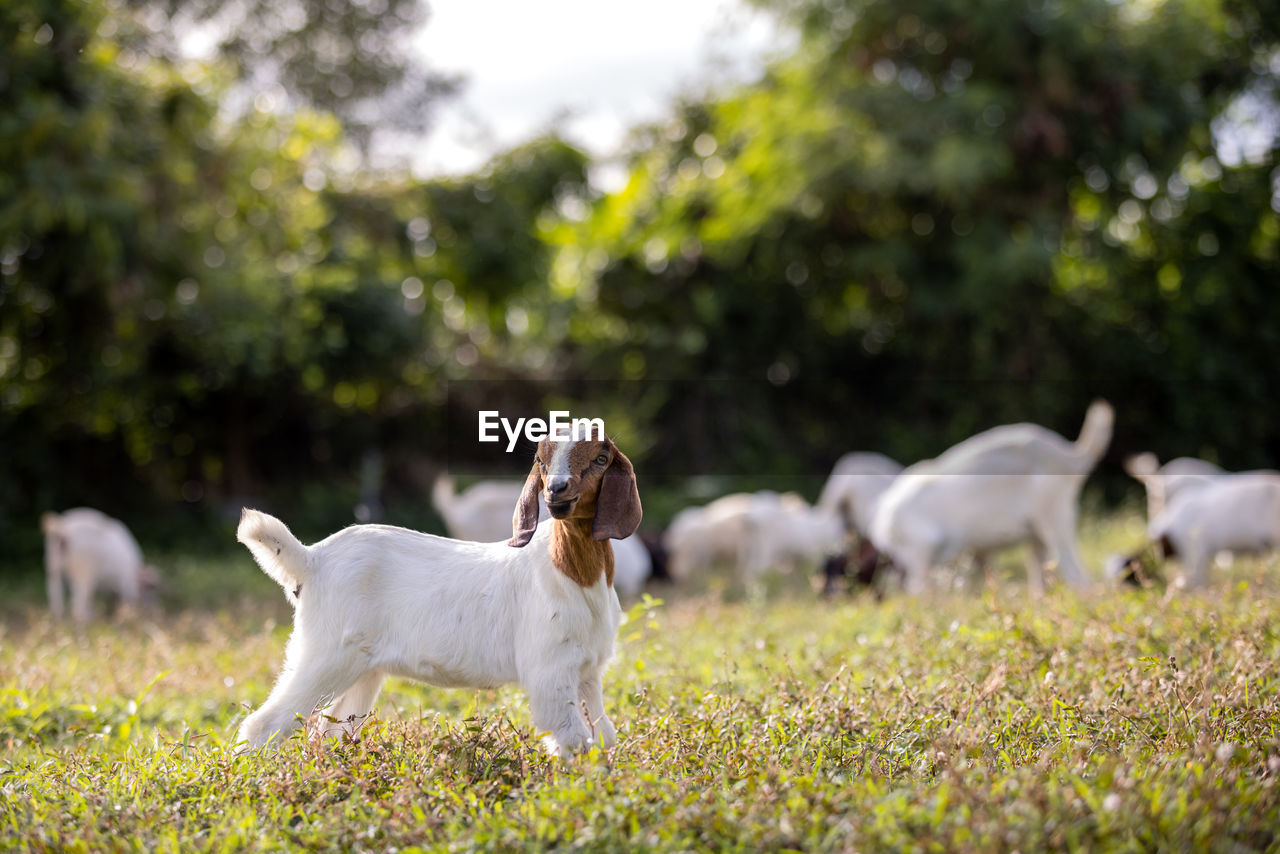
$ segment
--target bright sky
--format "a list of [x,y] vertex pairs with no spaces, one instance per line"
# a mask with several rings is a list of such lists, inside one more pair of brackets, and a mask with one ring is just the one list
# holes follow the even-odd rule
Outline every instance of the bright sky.
[[476,169],[494,153],[524,141],[556,123],[568,139],[598,157],[615,154],[629,126],[665,116],[678,93],[704,90],[709,82],[753,79],[776,38],[772,20],[734,0],[647,0],[641,4],[606,0],[542,0],[535,2],[480,0],[431,0],[431,18],[418,40],[431,68],[466,76],[462,94],[441,107],[436,127],[413,155],[414,170],[422,175],[454,174]]

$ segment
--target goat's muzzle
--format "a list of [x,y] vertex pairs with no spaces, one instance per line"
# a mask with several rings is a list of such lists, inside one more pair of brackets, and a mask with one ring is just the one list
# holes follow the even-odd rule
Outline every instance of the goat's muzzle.
[[547,499],[545,501],[548,511],[553,518],[558,519],[565,519],[570,516],[579,498],[575,497],[570,499],[555,500]]

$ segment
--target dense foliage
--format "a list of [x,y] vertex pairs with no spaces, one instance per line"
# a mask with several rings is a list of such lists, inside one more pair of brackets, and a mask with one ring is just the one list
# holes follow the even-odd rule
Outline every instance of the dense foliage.
[[[154,34],[154,10],[180,11],[172,4],[0,0],[0,555],[35,554],[37,513],[80,503],[97,504],[132,522],[160,508],[187,507],[198,515],[274,489],[324,529],[347,519],[363,488],[414,509],[446,456],[447,428],[469,425],[478,399],[496,409],[534,378],[554,379],[556,394],[602,411],[648,474],[820,475],[840,452],[872,447],[912,461],[999,420],[1034,419],[1073,435],[1088,399],[1102,393],[1120,405],[1114,456],[1137,449],[1211,456],[1234,468],[1276,463],[1280,437],[1270,411],[1280,330],[1275,101],[1280,11],[1269,4],[1179,0],[1164,3],[832,0],[765,3],[800,37],[756,84],[674,106],[670,120],[638,131],[625,189],[606,195],[592,189],[587,158],[552,136],[505,153],[475,176],[433,182],[364,170],[349,133],[319,97],[228,111],[227,95],[257,80],[244,64],[190,62],[140,50]],[[1258,118],[1244,147],[1224,116]],[[470,379],[515,381],[468,389]]]

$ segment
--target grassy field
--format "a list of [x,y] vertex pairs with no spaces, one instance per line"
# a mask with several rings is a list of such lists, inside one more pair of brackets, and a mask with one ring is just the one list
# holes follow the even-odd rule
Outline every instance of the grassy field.
[[[1280,834],[1280,559],[1238,560],[1202,595],[1157,589],[1074,596],[1057,586],[1037,601],[1013,580],[919,599],[854,597],[823,603],[795,580],[762,597],[656,591],[666,601],[634,604],[606,684],[607,705],[621,732],[618,748],[562,764],[543,753],[520,691],[450,691],[392,679],[358,741],[321,745],[296,737],[277,754],[234,756],[228,743],[248,708],[264,700],[280,662],[291,615],[278,588],[255,571],[247,554],[223,560],[170,559],[177,589],[164,613],[121,625],[101,620],[81,638],[48,620],[38,602],[9,604],[0,632],[0,850],[139,850],[307,849],[401,851],[414,849],[761,850],[1276,850]],[[1093,521],[1083,535],[1089,564],[1141,533],[1136,518]]]

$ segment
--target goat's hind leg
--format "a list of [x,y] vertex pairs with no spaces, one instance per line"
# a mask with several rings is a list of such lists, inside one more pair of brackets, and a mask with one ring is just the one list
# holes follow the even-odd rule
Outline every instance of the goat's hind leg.
[[[341,649],[310,650],[304,655],[293,655],[295,644],[291,638],[286,670],[281,675],[266,702],[242,723],[238,738],[252,748],[283,740],[308,717],[325,700],[342,694],[364,674],[366,667],[344,655]],[[296,644],[301,649],[306,645]]]
[[1045,588],[1044,583],[1044,569],[1049,560],[1049,551],[1040,539],[1033,537],[1030,542],[1030,546],[1026,556],[1026,571],[1029,589],[1034,596],[1039,597],[1044,595]]
[[340,737],[345,733],[354,737],[369,714],[383,684],[384,674],[380,671],[372,670],[362,675],[327,708],[322,713],[322,734],[326,737]]

